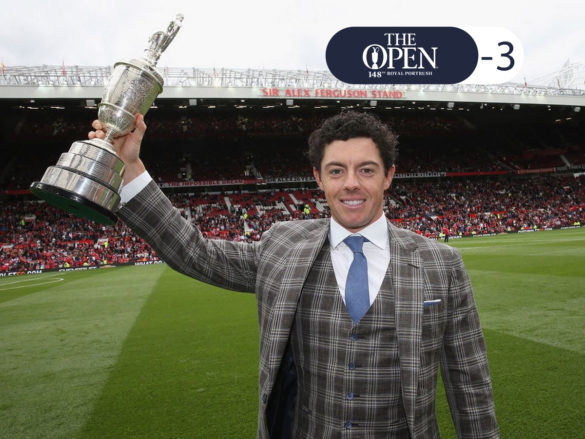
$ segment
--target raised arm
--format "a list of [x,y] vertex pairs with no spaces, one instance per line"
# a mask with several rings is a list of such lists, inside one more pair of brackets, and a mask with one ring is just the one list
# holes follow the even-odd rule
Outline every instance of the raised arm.
[[[122,205],[116,214],[134,231],[153,247],[161,258],[176,270],[202,281],[208,283],[232,290],[250,292],[255,290],[259,243],[251,244],[206,239],[201,234],[198,228],[184,218],[157,186],[154,181],[150,181],[138,194]],[[127,185],[145,172],[145,167],[140,157],[140,148],[146,129],[142,115],[137,115],[135,121],[136,128],[126,136],[114,139],[113,143],[117,153],[126,166],[123,176],[124,185]],[[97,120],[91,124],[95,130],[89,133],[89,138],[104,138],[106,133],[101,123]]]

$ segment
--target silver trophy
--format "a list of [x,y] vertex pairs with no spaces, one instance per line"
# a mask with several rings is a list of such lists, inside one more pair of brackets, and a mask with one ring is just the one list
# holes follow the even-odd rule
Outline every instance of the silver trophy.
[[115,212],[119,205],[124,165],[114,150],[112,139],[125,135],[133,130],[136,113],[145,115],[158,95],[162,92],[164,81],[156,66],[161,53],[166,49],[181,27],[183,15],[178,13],[175,20],[171,22],[165,31],[158,31],[151,36],[143,58],[116,63],[111,77],[105,89],[98,111],[98,118],[107,130],[105,139],[82,140],[74,142],[68,152],[62,154],[56,165],[48,167],[41,180],[32,183],[30,189],[32,193],[54,205],[77,216],[108,225],[116,223]]

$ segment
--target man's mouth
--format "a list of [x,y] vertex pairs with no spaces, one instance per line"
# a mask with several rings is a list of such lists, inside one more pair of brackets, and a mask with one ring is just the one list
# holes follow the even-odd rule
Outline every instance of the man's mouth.
[[348,206],[353,207],[358,206],[364,203],[366,201],[362,199],[358,199],[360,200],[342,200],[342,203]]

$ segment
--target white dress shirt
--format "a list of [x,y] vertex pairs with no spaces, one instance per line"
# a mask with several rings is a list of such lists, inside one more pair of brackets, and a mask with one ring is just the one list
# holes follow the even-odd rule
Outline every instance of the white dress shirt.
[[129,201],[148,185],[152,179],[148,172],[149,171],[145,171],[129,183],[127,185],[123,185],[120,191],[120,202],[122,206]]
[[342,241],[347,237],[351,235],[360,235],[366,238],[370,242],[364,242],[363,247],[363,252],[367,260],[369,297],[371,305],[377,296],[387,270],[390,260],[388,228],[386,217],[383,214],[379,219],[357,233],[353,234],[344,228],[332,217],[329,237],[331,257],[336,278],[342,298],[345,303],[345,286],[349,269],[353,259],[353,251]]

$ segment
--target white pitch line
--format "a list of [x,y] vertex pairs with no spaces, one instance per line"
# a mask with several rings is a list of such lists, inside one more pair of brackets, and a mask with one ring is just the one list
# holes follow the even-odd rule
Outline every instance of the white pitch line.
[[[3,282],[4,285],[15,284],[26,282],[37,281],[39,280],[39,276],[15,276],[17,277],[7,278],[4,279],[14,279],[14,281],[12,282]],[[46,279],[54,278],[58,274],[53,274],[49,275],[45,275],[43,280]]]
[[[14,289],[24,288],[43,285],[48,285],[48,284],[60,282],[64,280],[64,278],[56,278],[54,279],[49,279],[40,281],[39,283],[16,286],[5,288],[0,288],[0,291],[6,291]],[[39,279],[32,279],[28,280],[25,280],[13,282],[5,284],[3,285],[9,285],[18,284],[24,282],[35,281],[35,280],[39,281]]]

